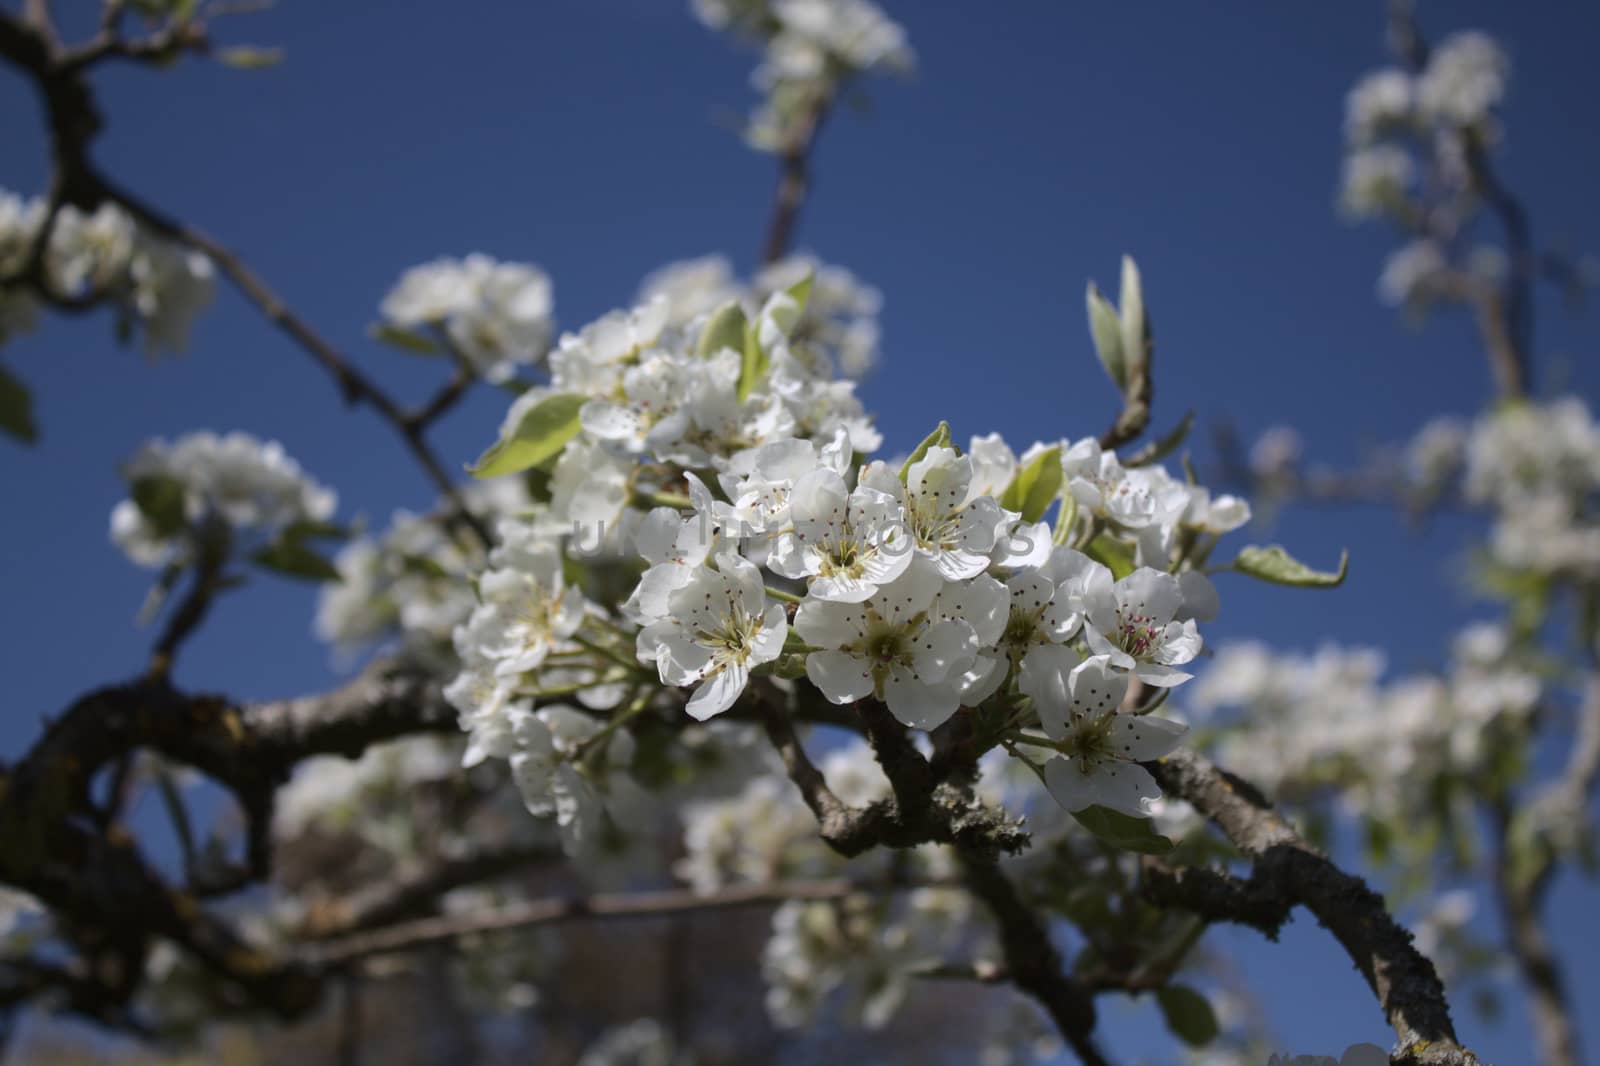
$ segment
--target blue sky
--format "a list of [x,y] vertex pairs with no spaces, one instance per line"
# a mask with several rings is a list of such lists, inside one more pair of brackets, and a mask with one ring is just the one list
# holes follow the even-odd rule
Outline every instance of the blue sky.
[[[866,113],[842,112],[825,133],[799,242],[883,289],[886,364],[863,388],[894,451],[947,417],[960,436],[1001,428],[1014,443],[1098,432],[1115,399],[1093,360],[1081,312],[1084,280],[1114,284],[1121,253],[1139,258],[1157,333],[1157,421],[1165,426],[1192,407],[1205,427],[1230,419],[1247,439],[1274,422],[1298,426],[1314,459],[1351,463],[1372,443],[1407,436],[1429,413],[1476,411],[1491,385],[1468,321],[1444,318],[1414,332],[1374,298],[1375,277],[1391,238],[1379,227],[1348,228],[1333,211],[1344,90],[1359,73],[1383,61],[1382,5],[961,3],[890,1],[920,55],[913,80],[873,82]],[[772,189],[772,162],[742,148],[728,126],[751,103],[745,81],[756,59],[702,29],[677,0],[556,0],[523,4],[281,0],[275,10],[221,27],[219,37],[286,48],[287,62],[264,73],[187,63],[177,70],[107,69],[98,83],[110,126],[98,156],[120,180],[233,245],[324,333],[405,396],[426,396],[432,368],[364,341],[378,299],[406,265],[472,250],[540,263],[554,275],[559,320],[572,328],[629,299],[643,274],[667,261],[716,251],[752,267]],[[321,370],[224,291],[183,359],[154,363],[114,345],[106,318],[56,321],[5,351],[8,366],[32,385],[45,438],[27,452],[0,442],[7,508],[0,526],[0,663],[8,680],[0,756],[19,753],[48,714],[86,687],[134,673],[152,637],[132,624],[148,580],[106,542],[107,513],[122,493],[116,466],[147,437],[209,427],[274,437],[341,497],[342,517],[426,506],[431,495],[388,429],[365,411],[345,412]],[[1289,647],[1330,639],[1383,645],[1401,670],[1436,663],[1453,624],[1480,612],[1456,584],[1466,528],[1448,524],[1415,531],[1375,508],[1289,512],[1270,533],[1312,563],[1353,551],[1349,584],[1329,595],[1225,583],[1223,619],[1207,637],[1266,635]],[[1600,91],[1592,55],[1600,11],[1578,5],[1511,5],[1468,0],[1421,7],[1429,33],[1477,26],[1501,38],[1515,62],[1503,167],[1547,245],[1600,250],[1592,197],[1600,143],[1582,106]],[[225,601],[181,662],[179,682],[250,698],[318,689],[336,673],[310,632],[311,590],[265,580]],[[1387,1035],[1369,996],[1331,941],[1303,916],[1275,949],[1240,936],[1243,964],[1296,1048],[1324,1052]],[[1542,297],[1537,347],[1544,383],[1594,395],[1600,318],[1574,316]],[[34,193],[44,182],[39,110],[22,82],[0,70],[1,186]],[[453,415],[436,438],[451,465],[471,460],[492,436],[505,404],[485,389]],[[1596,937],[1593,885],[1561,882],[1552,919],[1568,945]],[[1465,1033],[1502,1063],[1528,1061],[1519,1008],[1495,1030],[1466,1020]],[[1569,953],[1577,1001],[1600,1002],[1600,961]]]

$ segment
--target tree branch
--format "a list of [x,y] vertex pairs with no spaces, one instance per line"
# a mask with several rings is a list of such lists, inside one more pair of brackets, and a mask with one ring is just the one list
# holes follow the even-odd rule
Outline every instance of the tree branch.
[[424,437],[429,420],[412,416],[290,308],[282,298],[234,252],[208,234],[160,211],[103,175],[89,159],[89,146],[104,126],[86,74],[96,60],[112,54],[160,60],[173,48],[194,47],[197,22],[170,26],[171,40],[158,35],[138,47],[116,36],[114,20],[89,46],[62,54],[46,31],[0,11],[0,56],[33,80],[45,104],[52,154],[51,190],[45,225],[23,271],[30,286],[53,303],[61,301],[40,275],[44,242],[56,212],[67,203],[89,211],[107,201],[117,204],[155,234],[205,253],[248,301],[331,375],[349,404],[366,403],[392,426],[439,492],[450,502],[458,520],[471,528],[486,547],[493,543],[488,528],[463,505],[454,482]]
[[[1411,935],[1391,918],[1382,899],[1357,877],[1343,871],[1305,843],[1252,785],[1222,770],[1197,753],[1181,751],[1148,766],[1166,792],[1185,799],[1220,828],[1255,864],[1245,897],[1270,892],[1291,905],[1305,905],[1345,948],[1376,996],[1398,1038],[1400,1048],[1390,1060],[1398,1066],[1480,1066],[1480,1060],[1457,1042],[1444,989],[1431,962],[1413,947]],[[1241,889],[1236,883],[1221,889],[1214,879],[1201,879],[1206,893],[1197,898],[1227,902],[1214,913],[1220,918],[1239,912]]]
[[798,218],[810,188],[810,158],[821,130],[831,110],[833,98],[831,93],[818,97],[799,120],[788,142],[778,153],[779,177],[761,254],[762,264],[771,264],[783,259],[790,251]]
[[581,919],[665,918],[687,913],[770,905],[791,900],[838,900],[850,895],[875,890],[908,888],[914,885],[860,883],[845,879],[810,881],[779,881],[729,886],[709,895],[685,890],[670,890],[601,894],[563,899],[538,899],[511,904],[489,912],[427,918],[334,939],[308,948],[308,956],[320,967],[343,968],[371,956],[410,950],[473,935],[502,932]]

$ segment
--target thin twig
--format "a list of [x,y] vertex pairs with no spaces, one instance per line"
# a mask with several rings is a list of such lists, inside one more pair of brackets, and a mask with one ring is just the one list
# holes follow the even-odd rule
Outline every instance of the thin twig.
[[317,966],[342,967],[375,955],[394,953],[471,936],[584,919],[596,920],[668,917],[686,913],[769,905],[792,900],[832,901],[863,892],[899,890],[913,885],[865,883],[842,879],[810,881],[780,881],[731,886],[707,895],[687,890],[671,890],[603,894],[562,899],[539,899],[510,904],[496,910],[427,918],[327,941],[308,949],[307,955]]

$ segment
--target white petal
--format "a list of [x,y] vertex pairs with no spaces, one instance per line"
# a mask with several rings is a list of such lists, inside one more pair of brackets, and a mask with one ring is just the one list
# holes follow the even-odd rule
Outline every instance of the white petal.
[[1182,605],[1182,595],[1177,579],[1170,574],[1148,568],[1140,568],[1115,584],[1115,595],[1124,615],[1137,615],[1160,627],[1170,621]]
[[1022,660],[1018,675],[1018,690],[1032,699],[1044,729],[1052,739],[1061,740],[1067,736],[1067,709],[1071,700],[1068,684],[1070,673],[1081,663],[1078,654],[1070,648],[1056,645],[1042,645],[1029,650]]
[[1180,621],[1194,619],[1201,621],[1213,621],[1217,617],[1220,607],[1218,595],[1214,583],[1200,571],[1185,571],[1178,578],[1184,603],[1177,616]]
[[740,663],[730,663],[699,686],[686,704],[686,710],[695,720],[703,721],[732,707],[742,693],[749,679],[748,669]]
[[987,574],[980,574],[967,583],[959,585],[947,585],[937,596],[934,609],[937,616],[963,619],[971,625],[980,646],[993,646],[1004,633],[1011,609],[1011,595],[1006,586]]
[[638,554],[648,562],[658,564],[668,561],[683,524],[683,518],[675,509],[668,507],[658,507],[646,514],[634,531],[635,546]]
[[848,510],[849,492],[841,476],[832,470],[820,467],[796,480],[790,496],[791,515],[799,531],[811,536],[818,535],[823,530],[842,527]]
[[874,683],[867,660],[836,651],[816,651],[807,656],[806,667],[807,676],[831,703],[848,704],[872,695],[874,691]]
[[927,609],[943,585],[943,579],[931,566],[914,563],[896,580],[881,587],[872,598],[872,606],[885,621],[896,622],[903,621]]
[[665,617],[669,612],[669,596],[687,582],[694,571],[689,567],[669,562],[653,566],[644,572],[625,606],[638,621],[648,622]]
[[1039,567],[1046,563],[1052,551],[1052,537],[1049,525],[1043,521],[1035,523],[1020,522],[997,538],[992,560],[995,565],[1015,569],[1026,567]]
[[878,591],[877,585],[863,578],[840,574],[816,577],[809,583],[808,592],[817,599],[825,601],[854,604],[864,603]]
[[798,609],[793,623],[796,631],[807,644],[817,648],[839,648],[858,640],[865,634],[866,610],[859,605],[837,603],[808,599]]
[[680,632],[663,636],[656,648],[656,661],[659,675],[663,683],[674,686],[685,686],[701,679],[710,663],[710,651],[684,636]]
[[1074,715],[1098,715],[1104,713],[1115,713],[1126,696],[1130,682],[1129,675],[1114,668],[1109,657],[1096,656],[1086,660],[1072,672],[1068,682],[1070,697],[1069,711]]
[[1143,802],[1159,798],[1160,790],[1152,776],[1139,765],[1112,761],[1092,763],[1086,776],[1080,769],[1076,760],[1057,758],[1049,761],[1044,768],[1045,783],[1052,796],[1067,810],[1072,811],[1095,805],[1104,806],[1134,817],[1148,816]]
[[761,618],[761,625],[750,644],[750,665],[757,665],[773,660],[781,653],[788,632],[788,623],[784,608],[780,605],[774,604],[769,607]]
[[1116,715],[1111,725],[1112,750],[1120,758],[1137,762],[1151,761],[1167,755],[1179,745],[1180,739],[1187,731],[1186,725],[1166,719],[1149,716]]
[[1192,661],[1199,653],[1202,647],[1202,641],[1193,620],[1169,623],[1165,628],[1155,657],[1158,662],[1167,665],[1179,665]]
[[737,554],[727,552],[717,555],[718,569],[729,577],[738,593],[740,604],[747,616],[760,617],[764,610],[766,601],[764,585],[759,569]]
[[1192,678],[1192,674],[1164,665],[1153,663],[1137,663],[1132,670],[1144,683],[1153,687],[1162,688],[1174,687]]
[[580,425],[595,437],[606,440],[629,440],[637,435],[641,427],[639,417],[632,409],[605,400],[591,400],[584,404],[579,413]]
[[886,683],[884,697],[889,709],[899,721],[910,727],[930,731],[948,720],[960,706],[959,688],[951,684],[930,684],[917,680],[906,668],[896,667]]
[[977,642],[971,625],[964,620],[950,619],[929,625],[914,637],[913,662],[916,677],[923,682],[936,683],[945,681],[953,671],[958,677],[972,664],[977,648]]

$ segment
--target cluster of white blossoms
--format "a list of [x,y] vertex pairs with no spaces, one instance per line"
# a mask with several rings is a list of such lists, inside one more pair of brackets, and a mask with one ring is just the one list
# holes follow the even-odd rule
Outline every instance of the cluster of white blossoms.
[[[120,207],[108,203],[87,214],[69,205],[57,211],[42,257],[43,280],[52,295],[67,300],[104,300],[117,308],[124,330],[138,329],[147,353],[184,351],[193,320],[213,298],[215,272],[209,258],[149,232]],[[0,279],[24,272],[48,214],[45,202],[0,190]],[[36,294],[20,285],[0,286],[0,342],[34,327],[37,308]]]
[[746,135],[754,147],[779,150],[790,143],[809,111],[830,101],[845,78],[858,73],[883,71],[903,73],[913,68],[914,57],[903,28],[869,0],[691,0],[694,13],[706,26],[760,42],[765,54],[752,79],[767,98],[752,119]]
[[[1375,818],[1401,818],[1419,809],[1433,782],[1449,775],[1468,780],[1490,768],[1508,731],[1524,727],[1544,692],[1535,666],[1514,655],[1507,632],[1494,624],[1476,623],[1456,635],[1449,667],[1442,676],[1416,675],[1384,681],[1385,658],[1378,650],[1328,645],[1311,654],[1275,653],[1256,643],[1222,646],[1187,702],[1203,718],[1236,725],[1216,742],[1219,758],[1234,771],[1283,799],[1305,798],[1320,790],[1338,788],[1339,801],[1354,813]],[[1239,713],[1230,720],[1221,715],[1229,708]]]
[[761,268],[747,283],[737,279],[727,258],[715,255],[671,263],[649,274],[642,283],[636,302],[644,305],[659,296],[668,300],[670,324],[681,327],[733,299],[758,307],[774,294],[794,287],[809,276],[811,280],[809,298],[788,339],[791,354],[822,367],[830,363],[842,376],[860,379],[878,363],[881,332],[878,320],[884,302],[880,291],[860,281],[847,268],[822,262],[810,254],[797,254]]
[[1424,501],[1452,494],[1466,504],[1489,509],[1494,519],[1488,540],[1488,556],[1503,569],[1542,575],[1580,577],[1600,576],[1600,522],[1594,512],[1594,499],[1600,488],[1600,430],[1583,400],[1574,395],[1541,402],[1520,401],[1486,413],[1471,422],[1447,416],[1429,421],[1406,448],[1405,473],[1411,488]]
[[1472,274],[1494,269],[1496,263],[1469,248],[1459,267],[1452,263],[1457,236],[1464,232],[1478,207],[1476,185],[1470,174],[1469,153],[1484,150],[1498,138],[1495,111],[1504,99],[1510,66],[1502,49],[1486,34],[1472,31],[1452,35],[1432,49],[1422,70],[1416,74],[1393,66],[1367,74],[1348,93],[1344,126],[1346,146],[1339,202],[1349,218],[1391,218],[1418,236],[1391,254],[1378,285],[1385,303],[1419,309],[1456,293],[1449,279],[1463,269]]
[[[1151,712],[1202,650],[1197,624],[1216,615],[1216,592],[1203,570],[1220,537],[1249,520],[1247,504],[1175,478],[1157,463],[1128,464],[1092,439],[1035,444],[1020,456],[997,435],[973,438],[963,451],[942,427],[901,465],[865,458],[880,442],[850,383],[793,351],[815,281],[805,278],[759,303],[730,301],[683,320],[665,293],[562,337],[548,358],[550,381],[519,396],[477,469],[481,477],[531,470],[536,498],[524,514],[501,522],[488,568],[476,581],[477,606],[454,633],[461,673],[448,691],[471,738],[469,758],[531,759],[541,772],[520,776],[530,805],[576,826],[604,767],[592,756],[607,743],[566,745],[530,730],[554,699],[623,717],[675,707],[701,721],[733,710],[756,685],[767,694],[800,686],[803,698],[843,706],[874,699],[908,727],[931,732],[964,710],[994,732],[1070,811],[1098,805],[1141,817],[1159,790],[1140,764],[1171,752],[1184,729]],[[600,572],[631,583],[594,593]]]
[[460,773],[460,753],[442,738],[421,737],[371,745],[355,761],[336,756],[317,756],[298,765],[292,778],[279,791],[274,803],[273,832],[279,839],[289,841],[299,837],[313,826],[354,831],[375,845],[393,847],[395,837],[411,832],[410,819],[391,819],[374,816],[381,794],[403,794],[431,782],[444,781]]
[[182,558],[209,527],[220,526],[235,532],[279,533],[300,523],[326,523],[338,504],[336,493],[308,477],[277,441],[265,442],[240,431],[221,436],[208,432],[194,432],[171,442],[157,439],[146,443],[122,469],[132,491],[130,497],[116,504],[111,516],[111,538],[135,564],[151,567],[162,566]]
[[461,357],[476,374],[494,384],[509,382],[518,366],[536,363],[548,351],[553,329],[553,289],[548,275],[536,265],[501,261],[476,252],[462,259],[440,258],[407,270],[379,305],[383,326],[408,338],[406,343],[424,346],[433,340],[444,344]]
[[[315,625],[316,634],[348,658],[362,649],[394,642],[390,649],[418,662],[447,670],[454,662],[452,639],[455,627],[467,619],[477,602],[469,581],[487,562],[483,546],[468,528],[439,519],[449,506],[442,500],[437,514],[397,511],[383,531],[354,538],[333,558],[340,580],[322,585]],[[528,509],[531,500],[516,478],[469,484],[458,493],[464,507],[490,525]]]
[[967,893],[957,888],[918,888],[898,900],[859,895],[832,902],[789,900],[774,912],[772,934],[762,955],[762,972],[768,986],[766,1001],[769,1016],[779,1027],[796,1028],[814,1024],[825,1001],[840,1000],[854,1023],[869,1029],[880,1028],[891,1020],[908,994],[916,967],[939,964],[960,944],[969,930],[973,901]]

